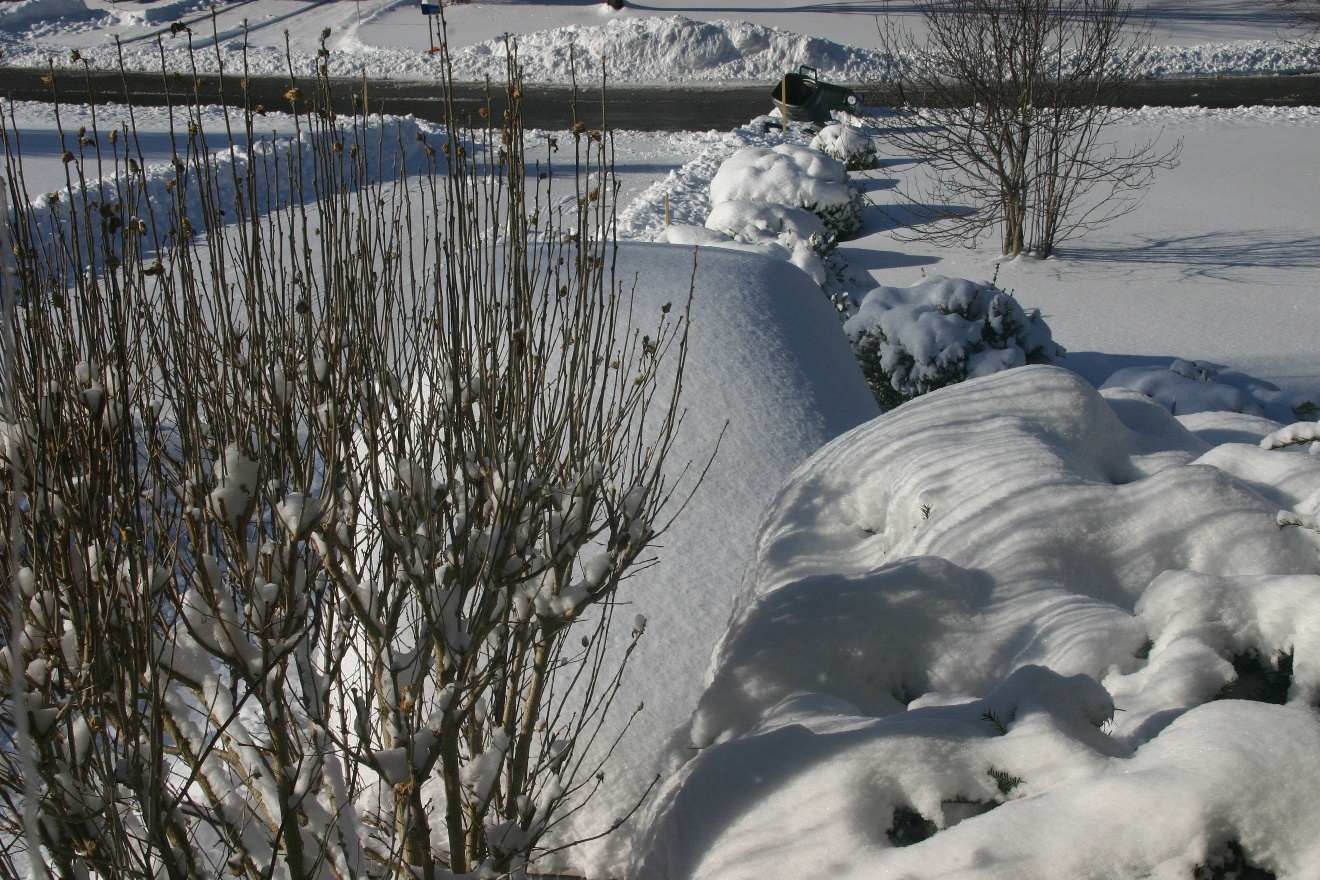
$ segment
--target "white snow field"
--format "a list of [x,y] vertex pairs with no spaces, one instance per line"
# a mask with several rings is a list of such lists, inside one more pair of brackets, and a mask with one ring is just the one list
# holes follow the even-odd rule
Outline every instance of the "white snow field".
[[[882,153],[879,170],[851,173],[867,194],[861,234],[836,252],[868,286],[909,287],[932,275],[990,279],[1042,314],[1068,355],[1055,367],[1021,367],[932,393],[879,418],[830,302],[810,278],[784,262],[802,237],[786,212],[735,206],[734,231],[709,230],[712,179],[739,148],[773,149],[779,137],[754,124],[728,133],[616,133],[623,261],[647,304],[681,299],[700,248],[682,458],[702,462],[729,421],[708,480],[658,549],[659,563],[623,585],[622,596],[650,621],[620,702],[647,706],[616,754],[608,788],[564,833],[590,835],[610,826],[660,771],[661,790],[617,833],[566,855],[563,867],[596,878],[862,877],[1060,880],[1192,877],[1195,867],[1237,858],[1291,880],[1320,877],[1320,721],[1320,557],[1309,531],[1277,524],[1320,515],[1320,460],[1295,449],[1262,450],[1255,444],[1320,397],[1320,296],[1320,174],[1314,171],[1320,108],[1216,110],[1146,108],[1113,130],[1115,140],[1184,139],[1180,167],[1160,174],[1141,209],[1041,260],[1000,262],[992,246],[946,249],[905,235],[914,216],[892,193],[922,170],[910,157]],[[563,81],[571,42],[584,54],[584,76],[604,53],[612,81],[710,83],[768,80],[802,62],[839,81],[881,76],[872,15],[905,7],[863,2],[690,5],[661,0],[616,12],[601,4],[483,2],[446,7],[459,78],[503,71],[498,36],[517,32],[529,80]],[[221,40],[211,48],[205,0],[22,0],[0,6],[0,44],[6,64],[65,64],[73,47],[108,66],[116,33],[131,67],[159,63],[151,34],[190,19],[202,62],[235,61],[247,17],[253,72],[282,72],[286,28],[296,63],[308,65],[322,28],[330,27],[331,72],[416,79],[437,75],[415,2],[268,0],[219,4]],[[1281,14],[1262,3],[1153,3],[1149,75],[1320,71],[1320,53],[1291,39]],[[60,144],[48,105],[9,105],[24,134],[27,194],[34,199],[64,185]],[[137,117],[147,159],[165,163],[173,152],[166,116],[147,110]],[[1280,706],[1243,698],[1259,683]],[[91,112],[64,109],[69,132]],[[286,135],[288,120],[272,112],[266,124]],[[123,109],[98,108],[102,125]]]
[[[570,45],[574,45],[578,76],[598,81],[603,58],[612,82],[635,83],[771,81],[802,63],[816,66],[824,78],[858,83],[883,77],[890,62],[878,54],[878,19],[900,20],[918,30],[921,24],[908,4],[851,0],[811,3],[783,0],[749,6],[735,0],[717,0],[695,7],[683,0],[655,0],[614,10],[604,3],[518,2],[492,0],[446,5],[445,15],[455,78],[473,80],[504,76],[504,34],[516,35],[528,82],[566,82],[570,77]],[[209,0],[15,0],[0,5],[0,47],[6,64],[43,67],[51,57],[62,66],[74,47],[99,68],[112,65],[118,50],[129,68],[156,70],[161,61],[154,37],[178,21],[188,24],[192,32],[165,38],[165,54],[170,64],[187,71],[186,40],[205,50],[196,59],[201,69],[214,69],[220,60],[236,70],[246,33],[250,72],[285,75],[286,38],[297,68],[309,71],[323,31],[328,29],[329,67],[334,75],[426,80],[439,77],[440,58],[427,52],[436,40],[416,0],[232,0],[215,4],[216,22],[212,27]],[[1137,4],[1136,17],[1149,26],[1152,48],[1141,60],[1141,71],[1148,76],[1211,75],[1239,73],[1277,74],[1320,70],[1320,50],[1295,40],[1285,13],[1272,6],[1244,0],[1157,0]]]

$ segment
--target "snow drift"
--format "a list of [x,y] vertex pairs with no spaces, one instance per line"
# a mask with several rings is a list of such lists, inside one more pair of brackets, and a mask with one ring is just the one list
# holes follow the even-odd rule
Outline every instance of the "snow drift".
[[1320,461],[1300,453],[1233,444],[1212,448],[1149,398],[1122,389],[1099,394],[1075,374],[1053,367],[1024,367],[933,392],[839,438],[797,471],[777,497],[761,529],[730,628],[716,652],[711,680],[688,727],[671,745],[673,775],[657,800],[638,847],[636,878],[871,876],[987,878],[1180,877],[1238,847],[1250,863],[1286,877],[1312,877],[1320,870],[1320,849],[1311,830],[1320,819],[1320,722],[1311,709],[1320,688],[1320,567],[1309,534],[1275,524],[1280,505],[1312,513],[1320,486]]
[[[648,629],[629,666],[623,691],[629,704],[617,707],[624,716],[639,702],[646,706],[614,755],[607,784],[564,837],[597,835],[627,813],[653,780],[669,733],[684,721],[699,697],[712,650],[725,628],[762,514],[785,478],[826,442],[879,413],[828,301],[803,273],[785,270],[781,260],[729,250],[701,248],[683,397],[687,411],[672,462],[701,468],[719,440],[719,450],[701,487],[672,529],[659,539],[659,563],[622,583],[619,594],[629,616],[644,614]],[[692,278],[693,248],[673,245],[631,243],[620,245],[620,278],[639,278],[635,308],[645,314],[667,301],[682,302]],[[623,832],[567,855],[590,876],[619,876],[625,864],[629,825]]]

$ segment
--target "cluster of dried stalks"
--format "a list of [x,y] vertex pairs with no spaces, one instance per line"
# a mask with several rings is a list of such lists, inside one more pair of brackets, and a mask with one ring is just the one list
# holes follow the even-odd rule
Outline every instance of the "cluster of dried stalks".
[[[334,117],[323,56],[315,77],[291,80],[287,96],[297,134],[276,144],[262,134],[262,110],[240,94],[221,131],[205,128],[195,73],[184,76],[171,113],[177,148],[165,203],[150,203],[136,125],[65,132],[67,188],[30,204],[24,196],[20,143],[13,119],[5,136],[13,261],[7,273],[1,561],[12,595],[3,603],[4,647],[0,652],[0,876],[334,878],[516,875],[563,840],[554,829],[600,785],[614,734],[603,723],[644,620],[611,628],[619,582],[645,562],[677,490],[664,468],[677,431],[687,328],[685,306],[639,315],[613,261],[613,169],[608,135],[580,126],[543,158],[525,156],[519,71],[511,54],[504,111],[461,120],[451,102],[444,136],[408,142],[367,114]],[[548,187],[571,170],[576,196],[559,203]]]

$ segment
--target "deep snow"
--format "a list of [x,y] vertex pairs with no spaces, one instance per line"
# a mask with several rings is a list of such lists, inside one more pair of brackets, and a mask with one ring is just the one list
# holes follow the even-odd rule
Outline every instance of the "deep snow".
[[[1146,109],[1115,129],[1115,138],[1139,140],[1161,130],[1185,140],[1181,167],[1160,176],[1141,210],[1043,260],[1000,263],[989,249],[948,250],[900,237],[907,215],[888,191],[921,169],[905,156],[884,156],[878,171],[855,175],[869,194],[862,235],[838,251],[877,284],[911,286],[927,274],[996,278],[1027,307],[1041,307],[1071,369],[1022,368],[936,393],[839,438],[787,482],[759,533],[762,510],[791,472],[830,439],[874,414],[829,303],[806,277],[781,261],[700,247],[695,327],[704,332],[691,365],[686,455],[699,459],[728,417],[730,425],[707,485],[660,548],[661,564],[624,586],[650,623],[628,687],[648,708],[616,759],[612,790],[572,830],[598,832],[646,785],[672,730],[697,713],[668,746],[671,769],[647,819],[572,857],[593,876],[617,876],[635,855],[639,877],[737,876],[1182,877],[1237,839],[1253,863],[1299,880],[1318,875],[1320,733],[1309,708],[1320,689],[1316,546],[1304,532],[1275,524],[1281,509],[1302,520],[1320,514],[1320,465],[1305,453],[1253,446],[1320,387],[1314,231],[1320,218],[1320,176],[1311,171],[1320,110],[1263,108],[1221,111]],[[460,75],[477,77],[500,57],[488,40],[515,28],[533,79],[561,79],[570,38],[590,52],[608,51],[613,81],[769,79],[802,60],[839,79],[876,75],[870,6],[767,4],[754,11],[716,0],[694,19],[751,18],[752,25],[675,20],[676,3],[612,13],[604,7],[490,2],[449,8]],[[773,147],[776,138],[754,125],[731,132],[614,136],[624,180],[621,233],[648,242],[670,223],[684,246],[634,245],[624,251],[650,297],[687,289],[692,250],[712,209],[710,185],[722,162],[741,147]],[[302,65],[328,25],[334,72],[426,78],[436,71],[414,3],[260,0],[222,6],[220,53],[232,62],[243,15],[253,24],[255,70],[281,70],[284,28]],[[1156,3],[1151,75],[1318,69],[1313,50],[1289,41],[1275,10],[1220,0],[1195,6]],[[0,9],[0,41],[7,63],[64,63],[71,46],[106,64],[108,34],[134,39],[206,10],[202,1],[29,0]],[[1295,652],[1289,705],[1210,700],[1237,674],[1229,659],[1252,648],[1270,664],[1281,649]],[[17,107],[29,157],[29,195],[57,190],[64,178],[47,108]],[[891,846],[896,806],[943,830],[910,847]],[[163,116],[145,114],[148,159],[169,159]],[[130,65],[156,63],[146,40],[127,47]],[[1092,389],[1123,367],[1136,368],[1100,395]]]
[[[957,878],[1188,877],[1230,840],[1239,842],[1253,863],[1287,877],[1316,876],[1320,852],[1311,829],[1319,818],[1320,721],[1312,708],[1320,691],[1320,564],[1311,535],[1275,524],[1280,505],[1310,513],[1320,501],[1320,461],[1305,454],[1232,444],[1212,448],[1155,403],[1129,390],[1101,395],[1069,370],[1026,366],[931,393],[827,445],[790,479],[769,510],[730,627],[716,652],[712,682],[671,752],[672,780],[656,801],[635,874],[639,878],[858,876]],[[1288,706],[1270,706],[1226,690],[1238,675],[1228,658],[1250,652],[1273,664],[1280,653],[1294,652]],[[895,840],[896,810],[913,811],[940,829],[924,841]]]

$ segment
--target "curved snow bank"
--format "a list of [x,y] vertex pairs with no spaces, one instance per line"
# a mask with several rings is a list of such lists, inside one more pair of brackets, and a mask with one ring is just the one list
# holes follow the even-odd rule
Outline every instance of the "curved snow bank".
[[[1320,722],[1309,707],[1320,693],[1320,561],[1307,534],[1275,524],[1280,504],[1314,513],[1320,481],[1320,459],[1237,444],[1211,448],[1150,399],[1122,389],[1100,394],[1075,375],[1055,367],[1025,367],[933,392],[849,433],[819,452],[790,479],[767,514],[730,628],[713,660],[712,678],[688,729],[673,745],[674,778],[655,803],[634,870],[638,878],[784,878],[814,875],[987,878],[1185,877],[1233,841],[1253,863],[1287,877],[1317,876],[1320,846],[1309,830],[1320,817]],[[1220,695],[1245,695],[1253,675],[1288,706],[1241,701],[1209,703]]]
[[[255,209],[260,215],[314,199],[317,190],[313,183],[317,133],[297,130],[291,115],[271,112],[263,121],[272,133],[255,136],[251,143],[212,142],[203,181],[196,160],[181,169],[166,160],[149,161],[138,169],[135,158],[137,148],[103,136],[101,145],[81,147],[71,163],[82,180],[32,200],[29,216],[37,238],[48,236],[84,211],[86,202],[126,205],[129,215],[144,222],[146,240],[163,237],[174,221],[172,211],[177,199],[195,229],[209,228],[200,199],[192,197],[188,189],[209,185],[218,204],[238,204],[237,183],[259,168],[269,187],[257,187]],[[336,123],[334,137],[361,150],[364,173],[356,185],[377,180],[381,174],[390,175],[397,166],[413,173],[423,173],[428,165],[426,143],[440,144],[445,136],[442,127],[415,117],[371,114],[356,133],[346,118]],[[222,106],[199,107],[199,117],[221,131],[226,112]],[[112,105],[101,109],[101,131],[113,130],[112,120],[125,109]],[[186,141],[183,135],[177,136],[181,148]]]
[[[762,514],[785,478],[825,443],[879,413],[829,303],[804,273],[786,270],[780,260],[734,251],[700,248],[683,398],[687,410],[673,463],[691,459],[699,470],[724,434],[706,479],[672,529],[659,539],[658,564],[629,579],[620,589],[628,617],[640,613],[648,619],[646,634],[630,662],[618,709],[624,716],[639,702],[645,705],[607,767],[608,783],[560,839],[599,835],[630,810],[654,778],[670,732],[687,718],[700,695],[712,650],[726,626]],[[693,278],[693,248],[673,245],[630,243],[619,246],[620,278],[638,278],[636,313],[645,316],[666,302],[681,303]],[[626,864],[630,822],[619,834],[567,854],[575,867],[592,877],[619,877]]]
[[5,4],[0,10],[0,29],[7,30],[54,22],[72,23],[94,21],[109,17],[104,11],[90,9],[84,0],[19,0],[19,2]]

